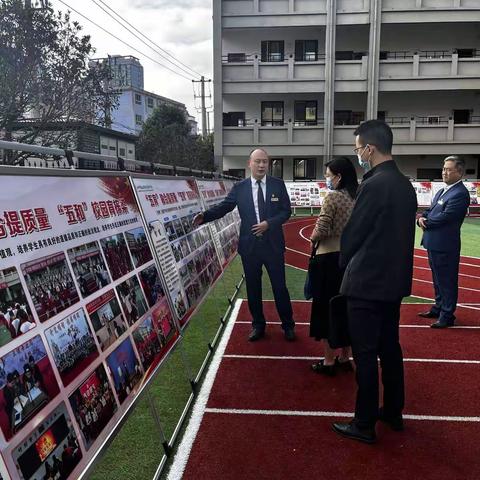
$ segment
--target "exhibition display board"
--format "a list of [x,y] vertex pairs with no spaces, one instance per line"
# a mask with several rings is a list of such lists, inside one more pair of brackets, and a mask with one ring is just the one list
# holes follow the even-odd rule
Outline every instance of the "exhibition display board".
[[311,182],[285,182],[286,187],[289,195],[292,207],[318,207],[322,205],[324,197],[327,195],[328,191],[325,181],[313,181]]
[[222,271],[209,229],[205,226],[193,231],[191,218],[203,208],[195,179],[154,178],[150,180],[117,175],[92,176],[64,173],[58,176],[36,172],[32,175],[1,175],[0,183],[0,479],[42,479],[50,477],[66,479],[77,478],[117,424],[142,388],[180,337],[177,320],[183,324]]
[[193,229],[193,218],[202,211],[202,204],[196,180],[188,178],[165,178],[146,177],[142,178],[132,178],[148,228],[165,280],[168,294],[177,316],[182,327],[186,325],[195,307],[199,304],[222,271],[208,225]]
[[[209,227],[223,268],[229,263],[236,253],[238,244],[238,228],[239,222],[238,211],[236,208],[222,218],[210,223]],[[225,199],[227,195],[233,184],[228,186],[225,181],[219,180],[202,180],[198,179],[196,180],[204,211],[216,205]]]
[[[312,181],[310,182],[285,182],[290,199],[292,207],[319,207],[323,204],[323,199],[328,192],[324,181]],[[411,181],[416,192],[418,205],[423,208],[430,205],[433,198],[437,192],[445,186],[444,182],[421,181]],[[480,205],[480,182],[463,181],[469,191],[471,200],[469,205],[474,206]]]

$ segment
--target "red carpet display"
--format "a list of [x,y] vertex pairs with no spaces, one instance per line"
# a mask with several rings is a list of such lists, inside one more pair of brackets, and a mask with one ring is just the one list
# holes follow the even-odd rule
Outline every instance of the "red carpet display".
[[[356,387],[353,373],[340,373],[331,379],[312,372],[309,365],[322,356],[321,345],[308,337],[310,302],[298,301],[293,303],[298,338],[296,342],[285,342],[273,302],[265,302],[265,314],[268,322],[265,340],[253,343],[246,342],[251,320],[246,303],[242,303],[207,402],[207,406],[184,473],[183,479],[241,480],[286,479],[307,480],[320,478],[357,479],[433,480],[447,478],[451,480],[479,479],[480,473],[480,259],[462,257],[460,271],[460,305],[457,311],[457,327],[446,330],[429,329],[430,321],[418,317],[417,313],[426,309],[424,304],[404,304],[401,313],[401,339],[404,353],[406,386],[405,432],[393,432],[381,424],[377,424],[378,444],[371,446],[343,439],[330,431],[332,421],[353,416]],[[294,220],[285,227],[287,242],[287,263],[299,269],[306,269],[309,244],[303,237],[308,238],[314,220]],[[416,250],[413,295],[432,299],[433,288],[425,252]]]

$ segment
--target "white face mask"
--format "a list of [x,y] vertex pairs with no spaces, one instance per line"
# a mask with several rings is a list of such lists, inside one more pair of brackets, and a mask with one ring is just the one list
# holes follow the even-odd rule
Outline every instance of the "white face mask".
[[370,164],[368,160],[363,160],[362,157],[363,154],[366,150],[367,146],[366,145],[362,153],[357,153],[358,161],[360,167],[366,171],[370,169]]

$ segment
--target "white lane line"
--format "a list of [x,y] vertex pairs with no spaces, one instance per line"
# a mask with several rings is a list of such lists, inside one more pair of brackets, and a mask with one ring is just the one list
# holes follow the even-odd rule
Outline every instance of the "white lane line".
[[[459,276],[462,276],[468,278],[480,279],[480,276],[478,275],[470,275],[462,273],[459,273]],[[425,270],[431,272],[431,269],[427,267],[423,267],[415,266],[414,264],[414,269],[423,270]]]
[[[318,411],[279,410],[267,410],[245,409],[217,408],[206,408],[205,413],[222,414],[249,415],[282,416],[319,417],[353,417],[354,413],[350,412]],[[408,420],[431,421],[462,422],[480,422],[480,417],[476,416],[444,416],[424,415],[404,414],[403,418]]]
[[[297,360],[314,361],[323,358],[316,356],[297,356],[263,355],[234,354],[224,354],[223,358],[256,360]],[[480,365],[480,360],[468,360],[446,359],[437,359],[415,358],[403,358],[404,362],[415,363],[435,363],[458,364],[467,364]]]
[[[416,328],[427,329],[431,328],[430,325],[414,324],[400,324],[400,328]],[[451,327],[448,329],[480,329],[480,326],[467,326],[458,325]],[[308,326],[311,324],[308,322],[301,322],[295,321],[295,326]],[[243,324],[250,325],[253,323],[250,321],[240,321],[238,320],[234,323],[239,324]],[[276,325],[280,326],[282,322],[267,322],[267,325]]]
[[238,299],[236,302],[228,323],[212,360],[195,403],[190,420],[173,462],[167,478],[169,480],[181,480],[191,452],[194,441],[198,433],[204,414],[210,393],[214,383],[220,364],[239,312],[242,300]]
[[[480,292],[480,289],[476,289],[465,287],[458,286],[460,287],[457,287],[461,290],[471,291],[476,292]],[[414,281],[419,281],[417,282],[425,283],[433,285],[433,282],[428,280],[424,280],[416,278],[413,278]]]

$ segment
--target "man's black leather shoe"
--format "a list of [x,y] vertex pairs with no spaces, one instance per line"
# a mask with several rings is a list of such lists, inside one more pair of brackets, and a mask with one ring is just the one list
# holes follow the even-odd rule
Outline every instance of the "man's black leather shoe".
[[365,443],[372,444],[376,442],[376,434],[374,428],[361,428],[357,427],[353,419],[350,423],[333,423],[332,427],[335,432],[345,437]]
[[284,335],[286,340],[289,341],[294,341],[296,338],[296,336],[293,328],[289,328],[284,330]]
[[445,322],[443,321],[437,321],[431,325],[431,328],[437,329],[441,329],[450,327],[454,326],[454,321]]
[[386,424],[394,431],[402,431],[404,430],[404,426],[403,419],[402,415],[390,416],[385,416],[384,410],[382,406],[379,410],[378,415],[378,419],[382,422]]
[[428,311],[424,312],[418,313],[418,316],[424,318],[439,318],[439,314],[431,311]]
[[263,329],[257,328],[253,328],[253,329],[249,335],[248,340],[252,342],[256,341],[264,337],[265,335],[265,330]]

